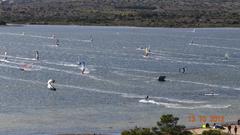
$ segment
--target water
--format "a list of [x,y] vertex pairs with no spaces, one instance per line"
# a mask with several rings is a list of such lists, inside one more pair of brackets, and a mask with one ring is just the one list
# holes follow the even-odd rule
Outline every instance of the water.
[[[0,63],[0,134],[47,134],[70,133],[118,133],[122,130],[137,126],[150,127],[154,126],[162,114],[171,113],[180,118],[180,123],[189,126],[199,126],[201,121],[189,122],[188,116],[192,115],[199,116],[204,115],[209,117],[213,115],[224,116],[225,121],[233,121],[237,119],[240,111],[239,98],[240,94],[239,71],[240,62],[239,43],[240,28],[205,28],[197,29],[193,33],[193,29],[153,28],[115,27],[59,26],[51,26],[27,25],[20,27],[0,27],[0,53],[2,58],[6,50],[9,56],[7,60]],[[86,63],[89,73],[82,75],[77,64],[79,58]],[[56,79],[56,92],[47,90],[47,79]],[[151,52],[149,57],[143,57],[143,51],[139,48],[150,46]],[[25,64],[33,65],[28,71],[21,71],[20,67]],[[166,75],[166,82],[158,82],[157,78],[161,75]],[[40,61],[34,60],[36,49],[40,52]],[[185,74],[177,72],[183,67],[188,67]],[[56,39],[60,39],[60,47],[55,47]],[[224,57],[227,52],[230,57],[227,61]],[[151,97],[149,101],[142,100],[147,96]],[[54,33],[56,38],[52,37]]]

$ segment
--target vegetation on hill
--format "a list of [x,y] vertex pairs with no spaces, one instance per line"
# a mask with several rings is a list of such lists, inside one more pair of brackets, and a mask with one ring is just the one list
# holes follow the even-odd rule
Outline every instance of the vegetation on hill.
[[6,25],[6,22],[0,20],[0,25]]
[[8,0],[0,3],[0,19],[8,22],[42,24],[71,24],[94,25],[118,25],[141,26],[155,26],[178,27],[195,27],[218,26],[240,26],[240,0],[14,0]]
[[166,115],[162,115],[160,119],[161,120],[157,122],[157,126],[152,128],[153,129],[147,128],[138,128],[132,129],[128,131],[124,131],[123,130],[122,135],[192,135],[192,133],[186,130],[185,131],[185,126],[177,124],[179,119],[179,118],[172,116],[174,115],[168,114]]

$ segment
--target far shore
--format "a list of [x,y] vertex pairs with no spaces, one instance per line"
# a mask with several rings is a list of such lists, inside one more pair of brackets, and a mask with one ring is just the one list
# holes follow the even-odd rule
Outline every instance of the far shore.
[[151,25],[139,25],[125,24],[119,25],[108,23],[99,23],[101,24],[95,23],[80,23],[82,22],[77,23],[55,22],[13,22],[15,23],[9,22],[11,23],[6,23],[6,25],[0,25],[1,26],[12,26],[16,27],[16,26],[33,25],[67,25],[72,26],[70,25],[83,26],[99,26],[120,27],[137,27],[154,28],[240,28],[240,24],[238,25],[219,24],[212,24],[196,25],[198,26],[192,25],[187,26],[183,25],[176,26],[160,25],[153,26]]

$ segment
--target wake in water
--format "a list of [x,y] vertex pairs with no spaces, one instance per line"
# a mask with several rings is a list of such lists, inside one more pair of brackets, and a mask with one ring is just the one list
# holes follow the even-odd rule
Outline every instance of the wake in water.
[[[238,89],[238,87],[234,87],[222,85],[214,84],[205,83],[201,82],[197,82],[185,80],[181,80],[171,79],[167,78],[169,79],[166,79],[166,81],[175,82],[188,83],[192,85],[194,84],[195,85],[201,85],[206,86],[212,88],[228,89],[233,90],[240,90],[240,86]],[[143,80],[147,81],[151,80],[157,82],[157,77],[153,77],[149,76],[149,77],[142,75],[129,74],[120,72],[114,71],[113,73],[126,77],[128,76],[132,78],[139,78]],[[216,94],[206,93],[208,95],[213,95],[217,96],[219,94],[214,93]]]
[[161,57],[151,57],[157,60],[162,60],[169,61],[173,63],[183,63],[191,65],[191,64],[200,65],[215,66],[229,67],[232,68],[239,69],[240,65],[236,65],[226,64],[211,62],[203,62],[191,61],[187,61],[183,59],[179,58],[175,58]]
[[225,47],[224,45],[224,47],[212,45],[208,45],[200,44],[192,43],[191,46],[194,46],[208,48],[221,49],[232,50],[236,51],[240,51],[240,48],[229,47]]
[[[195,64],[203,65],[214,66],[222,66],[234,68],[238,69],[240,66],[240,65],[233,65],[225,63],[221,63],[227,60],[226,59],[226,57],[229,58],[229,56],[220,57],[212,56],[205,56],[192,54],[176,53],[164,51],[155,51],[157,50],[149,52],[153,55],[146,57],[150,60],[154,60],[158,61],[161,60],[165,60],[178,63]],[[194,58],[180,58],[179,56],[175,56],[175,57],[170,55],[170,54],[186,56],[191,56]],[[232,60],[239,61],[239,59],[237,58],[231,58]],[[208,60],[214,61],[216,62],[200,62],[203,61],[210,61]],[[141,48],[136,49],[139,50],[141,50]],[[225,59],[223,59],[224,57]]]
[[0,59],[0,62],[10,63],[10,61],[5,59]]
[[22,63],[17,63],[9,61],[4,60],[6,61],[4,61],[5,64],[0,63],[0,67],[4,67],[16,69],[19,69],[23,71],[38,71],[41,69],[39,67],[32,64]]
[[[56,37],[56,35],[54,34],[50,36],[38,35],[25,34],[24,32],[20,33],[11,33],[5,32],[7,33],[0,33],[1,35],[5,35],[18,36],[25,36],[34,38],[47,39],[55,39]],[[79,39],[81,40],[77,39],[62,38],[57,38],[65,41],[80,42],[91,43],[93,42],[93,38],[91,36],[90,39],[81,39],[83,40]]]
[[163,106],[167,108],[180,109],[200,109],[209,108],[214,109],[212,108],[217,109],[225,109],[230,107],[232,105],[225,105],[211,104],[195,105],[185,105],[173,103],[159,102],[152,100],[148,100],[142,99],[138,101],[140,102],[139,103],[147,104],[151,104],[156,105]]
[[234,87],[222,85],[212,84],[207,83],[197,82],[191,81],[181,80],[167,79],[169,81],[175,82],[188,83],[198,85],[202,85],[215,88],[227,89],[236,90],[240,90],[240,87]]
[[[91,43],[92,41],[93,43],[93,39],[91,38],[87,40],[85,39],[86,40],[82,39],[83,40],[79,39],[75,39],[65,38],[59,38],[59,37],[57,38],[63,41],[79,42]],[[27,35],[30,37],[36,38],[51,39],[56,39],[56,36],[55,35],[49,36],[34,35]]]
[[[32,71],[45,70],[59,72],[65,73],[73,75],[81,76],[89,78],[93,80],[104,82],[110,83],[111,84],[120,86],[121,84],[118,83],[114,81],[105,79],[103,78],[91,75],[89,75],[91,70],[93,71],[96,69],[93,69],[85,68],[84,74],[81,73],[79,69],[79,72],[74,71],[70,70],[67,70],[55,68],[45,66],[29,64],[24,63],[20,62],[7,61],[8,63],[13,65],[1,64],[0,63],[0,67],[6,67],[10,68],[19,69],[23,71]],[[43,63],[52,64],[60,66],[73,67],[80,68],[79,65],[75,64],[60,63],[54,62],[43,61]],[[24,60],[30,60],[32,59],[28,59],[24,58]],[[40,62],[42,61],[37,61]]]
[[218,96],[220,94],[214,93],[206,93],[203,95],[208,96]]
[[24,32],[20,33],[16,33],[4,32],[6,33],[1,32],[0,34],[2,35],[6,35],[17,36],[24,36],[26,34]]
[[[10,64],[15,64],[13,65],[8,66],[12,68],[14,67],[15,69],[17,66],[18,70],[25,62],[33,62],[36,60],[33,58],[29,58],[19,57],[9,56],[8,54],[8,60],[3,60],[5,59],[0,60],[2,62],[4,62]],[[181,80],[172,80],[168,79],[168,81],[175,81],[185,83],[189,83],[198,85],[202,85],[210,87],[220,88],[225,89],[229,89],[240,90],[240,88],[237,88],[228,86],[224,86],[213,84],[204,83],[198,82],[187,81]],[[74,75],[81,75],[80,72],[76,72],[67,70],[63,70],[55,68],[52,68],[44,66],[33,65],[31,69],[32,71],[42,70],[43,69],[47,70],[52,71],[62,72]],[[70,63],[60,62],[52,62],[44,60],[36,62],[37,63],[54,64],[54,65],[70,67],[77,67],[80,65]],[[145,73],[161,73],[159,72],[154,71],[150,71],[135,69],[123,68],[117,67],[110,67],[111,69],[115,69],[123,71],[127,71]],[[182,62],[190,64],[198,64],[215,65],[215,66],[220,64],[211,63],[202,63],[196,62],[178,61],[174,60],[175,63],[176,62]],[[155,80],[155,78],[149,78],[145,76],[137,75],[133,75],[129,74],[127,75],[133,77],[138,78],[142,78]],[[86,76],[88,77],[95,80],[103,80],[105,79],[100,79],[93,76]],[[113,81],[105,80],[106,81],[116,85],[116,84],[119,85],[119,84]],[[10,61],[12,59],[19,60],[21,61],[17,62]],[[119,75],[125,75],[127,74],[120,73],[114,72],[118,74]],[[87,69],[86,72],[87,75],[89,73],[89,69]],[[6,65],[0,65],[5,67],[8,65],[4,64]],[[165,72],[166,74],[170,74],[169,72]],[[168,59],[171,61],[173,61],[172,59]],[[233,64],[231,67],[235,67]],[[5,55],[0,55],[0,56],[4,56]],[[95,67],[99,67],[101,66],[97,66]],[[219,65],[223,66],[222,65],[222,64]],[[30,68],[28,68],[29,69],[30,71]],[[95,69],[90,69],[93,70]],[[175,74],[177,73],[172,73]],[[228,66],[230,66],[229,64]]]
[[[199,105],[200,104],[205,103],[203,102],[196,102],[196,103],[185,100],[170,99],[162,97],[152,97],[158,99],[163,99],[167,101],[168,102],[158,102],[154,100],[148,100],[142,99],[138,101],[141,103],[145,103],[158,105],[163,106],[167,108],[184,109],[189,109],[208,108],[227,108],[231,106],[232,105],[213,105],[209,104]],[[110,94],[119,95],[124,98],[128,98],[137,99],[145,97],[143,95],[139,95],[128,93],[119,92],[102,90],[100,89],[91,88],[76,86],[72,85],[60,84],[56,84],[55,86],[60,89],[61,87],[64,88],[70,88],[83,90],[93,92],[101,93],[106,94]],[[7,80],[21,81],[22,82],[36,84],[45,85],[46,83],[44,82],[36,81],[21,79],[13,78],[4,76],[0,76],[0,78]],[[175,102],[173,101],[177,101],[177,103],[168,103],[171,102]],[[184,103],[185,104],[180,104],[180,103]],[[194,104],[198,104],[198,105],[194,105]]]
[[[131,62],[136,60],[138,62],[154,62],[158,62],[161,60],[167,63],[179,63],[192,64],[213,66],[215,67],[220,66],[224,66],[234,68],[238,68],[238,65],[228,65],[228,63],[218,63],[218,61],[210,62],[206,61],[206,60],[219,59],[216,57],[211,57],[211,59],[208,59],[208,57],[193,54],[177,53],[172,52],[168,51],[146,51],[147,53],[143,56],[149,59],[140,58],[140,56],[136,58],[134,53],[135,52],[131,53],[126,44],[123,48],[129,52],[125,53],[121,53],[122,50],[112,50],[107,47],[106,48],[110,56],[107,58],[116,58],[117,60],[121,59],[123,61]],[[103,78],[106,76],[97,76],[92,73],[93,70],[90,68],[83,69],[85,73],[83,75],[79,69],[79,65],[73,63],[67,62],[56,62],[49,60],[42,60],[36,61],[36,59],[9,56],[9,60],[5,61],[3,60],[0,66],[5,67],[19,68],[19,66],[24,65],[24,70],[31,69],[34,67],[37,69],[41,70],[41,72],[45,70],[53,72],[65,73],[69,75],[73,75],[87,77],[93,80],[104,82],[115,85],[122,86],[127,84],[122,84],[116,80],[110,80]],[[154,97],[152,96],[150,100],[143,100],[145,95],[130,93],[118,92],[77,86],[64,84],[56,84],[61,88],[71,88],[90,91],[95,92],[106,94],[111,94],[118,95],[124,98],[129,99],[134,99],[134,103],[138,101],[141,103],[148,104],[157,105],[169,108],[184,108],[189,109],[214,107],[219,108],[229,107],[229,105],[224,106],[222,105],[213,105],[203,101],[185,100],[173,99],[162,97]],[[168,75],[174,74],[178,74],[178,67],[176,67],[176,72],[166,72],[150,71],[146,70],[116,67],[107,67],[108,69],[117,70],[113,72],[115,76],[116,75],[124,77],[129,76],[129,78],[136,78],[143,82],[150,80],[155,80],[157,84],[156,78],[148,74],[161,74],[165,73]],[[231,89],[234,87],[224,86],[199,82],[179,80],[183,83],[188,83],[192,85],[201,85],[211,87]],[[66,38],[58,38],[62,41],[79,42],[83,42],[88,43],[93,42],[93,39],[86,40]],[[27,36],[35,38],[50,39],[55,39],[55,36],[34,35],[26,34],[21,34],[21,36]],[[66,52],[65,49],[74,50],[81,50],[78,48],[69,46],[69,48],[62,46],[55,50],[61,51],[64,53],[71,53],[70,51]],[[102,51],[88,50],[94,53],[98,52],[104,54],[101,56],[97,54],[94,58],[106,56],[106,52]],[[168,79],[166,83],[173,82],[179,82],[178,80]],[[107,68],[103,66],[89,65],[89,67]],[[134,42],[129,41],[129,44],[136,43],[144,43],[142,42],[134,41]],[[193,46],[204,47],[204,46],[197,44],[193,43],[192,42]],[[31,80],[24,80],[16,79],[20,81],[27,82]],[[218,49],[228,49],[225,47],[218,47]],[[12,33],[12,35],[20,36],[20,34]],[[205,46],[206,47],[216,48],[216,46]],[[137,48],[137,50],[144,50],[144,48]],[[143,76],[146,72],[149,76]],[[146,43],[151,42],[149,38]],[[137,74],[127,74],[133,72]],[[192,32],[196,32],[194,28]],[[27,66],[30,62],[31,66]],[[150,68],[154,70],[154,66]],[[231,50],[235,50],[232,47]],[[41,84],[43,82],[37,82]],[[151,54],[150,56],[146,54]],[[113,57],[110,55],[115,55]],[[235,90],[240,90],[236,88]],[[34,81],[31,82],[34,83]]]

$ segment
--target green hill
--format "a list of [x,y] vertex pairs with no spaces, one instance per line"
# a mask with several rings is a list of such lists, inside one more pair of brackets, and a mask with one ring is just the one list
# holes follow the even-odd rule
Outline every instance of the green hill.
[[1,20],[12,23],[21,23],[44,24],[71,24],[94,25],[119,25],[142,26],[155,26],[178,27],[188,27],[231,26],[240,26],[240,0],[14,0],[8,0],[1,2],[0,9]]

